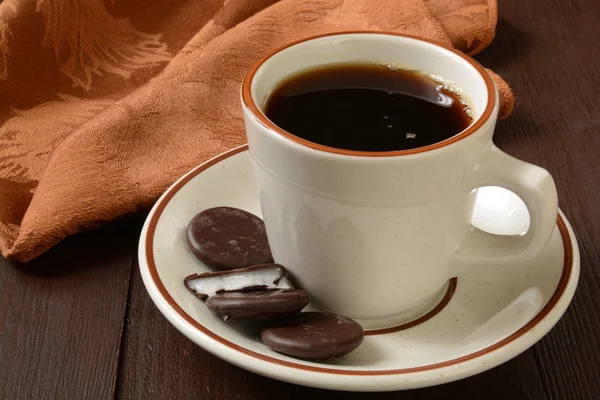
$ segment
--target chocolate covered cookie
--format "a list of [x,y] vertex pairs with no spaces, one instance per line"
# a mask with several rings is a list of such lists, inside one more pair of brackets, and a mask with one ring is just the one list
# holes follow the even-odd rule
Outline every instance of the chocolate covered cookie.
[[258,217],[243,210],[230,207],[216,207],[202,211],[193,218],[188,225],[186,239],[191,250],[198,259],[214,269],[221,270],[235,269],[273,262],[263,221]]
[[271,289],[287,289],[294,288],[286,278],[287,273],[284,267],[278,264],[263,264],[245,268],[232,270],[193,274],[184,279],[184,285],[202,300],[220,293],[234,291],[253,291]]
[[280,320],[263,329],[261,336],[263,343],[273,350],[283,354],[306,359],[326,359],[345,355],[356,349],[362,342],[364,335],[362,327],[356,322],[346,317],[334,314],[322,312],[305,312],[292,317]]
[[222,317],[225,321],[229,321],[247,319],[266,319],[271,318],[284,317],[297,314],[309,303],[309,297],[303,290],[287,289],[274,289],[269,290],[264,290],[248,292],[227,292],[208,297],[206,304],[207,308],[214,313]]

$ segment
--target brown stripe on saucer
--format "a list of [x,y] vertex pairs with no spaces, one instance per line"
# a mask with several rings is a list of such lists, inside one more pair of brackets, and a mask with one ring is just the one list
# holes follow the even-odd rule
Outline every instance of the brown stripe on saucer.
[[457,284],[457,278],[449,279],[447,291],[441,301],[431,310],[417,319],[403,324],[391,327],[378,329],[366,330],[364,332],[365,336],[371,336],[392,333],[408,329],[421,324],[432,318],[445,308],[452,298],[456,290]]

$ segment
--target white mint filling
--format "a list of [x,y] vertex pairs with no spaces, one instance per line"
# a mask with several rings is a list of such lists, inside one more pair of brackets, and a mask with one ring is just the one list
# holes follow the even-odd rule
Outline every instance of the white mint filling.
[[[210,297],[221,291],[231,291],[238,290],[250,287],[263,286],[267,289],[289,289],[294,288],[286,278],[281,278],[283,271],[279,268],[266,268],[252,271],[205,277],[198,277],[187,281],[188,287],[192,289],[198,294],[206,295]],[[279,283],[273,283],[279,279]]]

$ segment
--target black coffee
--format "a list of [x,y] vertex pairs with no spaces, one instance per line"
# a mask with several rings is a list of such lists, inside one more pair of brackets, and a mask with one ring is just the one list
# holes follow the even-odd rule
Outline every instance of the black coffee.
[[472,123],[465,107],[458,96],[419,72],[399,69],[392,69],[382,65],[360,64],[342,64],[308,71],[293,77],[282,83],[269,98],[266,107],[266,116],[274,123],[289,133],[314,143],[342,149],[361,151],[387,151],[411,149],[430,145],[447,139],[461,132]]

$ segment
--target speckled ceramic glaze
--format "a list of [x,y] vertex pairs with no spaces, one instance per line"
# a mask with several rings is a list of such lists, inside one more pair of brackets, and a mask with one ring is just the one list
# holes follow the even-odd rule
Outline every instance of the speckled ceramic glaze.
[[[196,168],[178,181],[161,197],[151,212],[142,231],[139,250],[139,262],[142,278],[150,296],[160,311],[183,334],[208,351],[238,366],[272,378],[303,385],[342,390],[371,391],[407,389],[438,384],[466,377],[491,368],[514,357],[532,345],[551,329],[565,311],[575,291],[579,274],[579,256],[574,235],[564,216],[560,213],[548,244],[537,256],[515,263],[488,268],[471,269],[460,276],[432,315],[389,331],[368,331],[363,344],[346,357],[328,362],[303,361],[275,353],[261,343],[255,326],[244,324],[227,324],[207,310],[204,304],[183,286],[183,278],[191,274],[210,271],[190,251],[185,242],[186,226],[195,214],[207,208],[225,205],[240,208],[261,216],[259,194],[251,169],[251,158],[246,148],[242,147],[220,156]],[[476,201],[473,224],[501,235],[515,235],[527,230],[528,222],[526,210],[520,200],[509,192],[488,188],[480,192]]]
[[[508,156],[493,145],[492,138],[498,110],[498,94],[490,78],[481,66],[460,53],[423,40],[390,34],[351,33],[324,36],[292,44],[265,57],[251,69],[242,86],[242,101],[252,165],[258,186],[261,206],[274,259],[290,270],[299,285],[310,293],[315,303],[327,310],[357,318],[367,327],[380,327],[408,320],[434,307],[447,290],[447,281],[474,268],[501,268],[536,257],[548,242],[553,232],[557,215],[557,196],[553,180],[547,171]],[[426,74],[440,77],[456,85],[469,103],[475,121],[465,131],[443,142],[413,150],[375,153],[350,151],[330,148],[300,139],[276,127],[263,115],[262,110],[270,93],[283,79],[304,70],[331,63],[369,62],[418,70]],[[531,216],[531,225],[526,234],[510,236],[491,235],[473,227],[471,221],[476,189],[483,186],[500,186],[510,189],[523,199]]]

